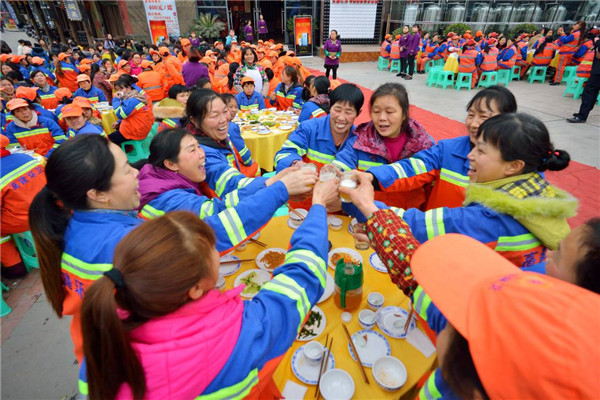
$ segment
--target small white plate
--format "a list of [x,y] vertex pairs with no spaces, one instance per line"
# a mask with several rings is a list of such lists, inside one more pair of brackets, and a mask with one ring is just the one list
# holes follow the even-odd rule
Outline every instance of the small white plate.
[[[406,337],[404,330],[405,323],[409,313],[405,309],[395,306],[389,306],[380,309],[377,314],[377,324],[381,331],[392,338],[403,339]],[[409,331],[416,328],[416,323],[413,318],[409,326]]]
[[[220,266],[220,274],[224,276],[228,276],[232,275],[237,272],[240,268],[241,267],[241,263],[234,264],[232,263],[224,266]],[[230,261],[235,260],[239,260],[239,257],[238,257],[234,255],[229,254],[225,255],[220,258],[220,262]]]
[[260,126],[257,133],[260,135],[266,135],[272,132],[270,130],[268,127],[264,126]]
[[292,125],[282,124],[283,125],[279,125],[278,129],[283,131],[290,130],[294,128]]
[[386,267],[379,257],[376,253],[370,254],[369,261],[371,265],[376,271],[384,273],[388,273],[388,271]]
[[333,276],[328,272],[326,278],[326,286],[324,292],[322,296],[319,300],[318,303],[320,303],[326,300],[333,294],[334,290],[335,284]]
[[348,226],[348,231],[352,236],[353,234],[353,225],[357,224],[358,222],[356,218],[352,218],[352,219]]
[[[327,320],[324,312],[317,306],[313,306],[311,312],[320,314],[321,319],[318,325],[314,323],[310,325],[307,323],[301,330],[296,340],[301,341],[309,341],[314,339],[318,337],[324,330],[326,326]],[[312,330],[313,333],[300,338],[300,334],[305,330]]]
[[[362,365],[371,368],[376,360],[382,357],[391,355],[391,347],[388,340],[378,332],[370,330],[362,330],[352,334],[352,339],[362,361]],[[348,348],[351,355],[354,360],[357,361],[356,357],[351,347],[350,343],[348,343]]]
[[[259,269],[253,269],[242,272],[237,278],[234,283],[234,287],[238,286],[245,283],[244,281],[252,274],[255,275],[251,278],[251,282],[255,283],[261,287],[263,284],[271,279],[271,276],[269,272]],[[249,298],[255,297],[259,290],[252,290],[250,287],[250,292],[247,284],[246,287],[240,294],[241,296]]]
[[287,251],[281,248],[270,248],[264,250],[260,253],[258,255],[256,258],[256,265],[261,269],[270,272],[271,272],[276,268],[269,268],[267,264],[266,263],[262,261],[262,258],[269,253],[272,252],[283,254],[285,256],[286,252]]
[[337,253],[344,253],[350,255],[353,259],[359,263],[363,264],[363,259],[361,255],[355,250],[350,248],[346,248],[340,247],[341,248],[336,248],[332,250],[328,253],[328,258],[327,260],[329,268],[331,268],[335,270],[336,266],[337,265],[332,262],[332,257]]
[[297,227],[293,225],[289,218],[288,217],[287,223],[288,227],[289,227],[294,230],[298,229],[297,228]]
[[[320,363],[314,365],[309,363],[303,352],[303,346],[301,346],[293,353],[291,364],[294,375],[302,382],[309,385],[317,385],[319,374]],[[335,360],[333,355],[330,351],[328,363],[325,371],[335,368]]]

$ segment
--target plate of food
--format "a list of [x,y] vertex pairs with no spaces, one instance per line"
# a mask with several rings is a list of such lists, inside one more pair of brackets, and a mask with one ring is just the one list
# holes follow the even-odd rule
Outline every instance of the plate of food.
[[279,125],[278,129],[284,131],[290,130],[294,128],[294,126],[289,124],[284,124],[286,123]]
[[376,271],[384,273],[388,273],[388,271],[386,267],[379,257],[376,253],[372,253],[369,258],[369,261],[371,265]]
[[323,294],[319,300],[318,303],[320,303],[326,300],[333,294],[335,285],[334,279],[332,275],[328,272],[326,275],[326,286]]
[[[381,331],[390,337],[399,339],[403,339],[407,336],[404,329],[409,313],[405,309],[395,306],[389,306],[380,309],[377,314],[377,324]],[[416,329],[416,323],[413,317],[409,326],[409,330]]]
[[[319,377],[319,369],[321,366],[321,362],[314,364],[309,361],[304,352],[304,346],[300,346],[293,354],[291,364],[294,375],[302,382],[309,385],[317,385]],[[335,368],[335,360],[333,355],[330,351],[327,365],[325,371]]]
[[351,263],[356,265],[363,263],[363,259],[361,255],[353,249],[347,248],[337,248],[329,252],[328,257],[328,266],[333,269],[335,269],[338,261],[343,258],[346,263]]
[[[371,368],[376,360],[382,357],[391,355],[391,347],[389,341],[381,334],[375,331],[369,330],[362,330],[352,334],[352,340],[357,351],[358,352],[363,366]],[[353,359],[357,361],[356,357],[353,351],[350,343],[348,343],[348,349]]]
[[234,255],[228,254],[220,257],[220,263],[226,263],[225,265],[221,265],[219,270],[221,275],[226,276],[232,275],[238,271],[241,266],[241,262],[235,263],[236,260],[240,260],[240,258]]
[[309,341],[314,339],[318,337],[324,330],[326,326],[326,317],[324,312],[317,306],[313,306],[311,310],[307,320],[305,324],[300,331],[296,339],[296,340],[301,341]]
[[262,251],[256,258],[256,263],[259,268],[266,271],[271,272],[276,268],[282,265],[285,260],[286,250],[279,248],[270,248]]
[[259,269],[253,269],[246,271],[242,272],[236,279],[234,283],[234,288],[242,284],[245,284],[245,288],[240,294],[244,297],[251,298],[255,296],[266,282],[270,280],[271,276],[269,272]]
[[270,133],[271,132],[269,128],[267,126],[261,125],[259,128],[257,133],[261,135],[265,135]]

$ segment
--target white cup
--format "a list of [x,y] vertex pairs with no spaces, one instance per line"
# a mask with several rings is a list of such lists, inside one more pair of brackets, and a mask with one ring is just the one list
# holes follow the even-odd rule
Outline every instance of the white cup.
[[303,346],[303,352],[309,364],[316,365],[320,363],[323,356],[323,352],[324,348],[321,343],[315,341],[311,341]]

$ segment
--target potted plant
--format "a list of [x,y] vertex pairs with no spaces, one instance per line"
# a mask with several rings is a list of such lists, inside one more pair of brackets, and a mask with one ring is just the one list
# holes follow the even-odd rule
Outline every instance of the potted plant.
[[218,38],[223,30],[226,28],[226,24],[219,19],[219,15],[215,14],[205,13],[199,15],[199,17],[193,20],[189,30],[190,32],[193,31],[197,32],[198,36],[207,39],[211,39]]

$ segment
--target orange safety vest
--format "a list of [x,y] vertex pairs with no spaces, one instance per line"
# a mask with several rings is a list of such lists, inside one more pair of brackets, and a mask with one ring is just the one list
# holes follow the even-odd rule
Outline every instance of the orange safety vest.
[[53,110],[57,108],[59,104],[58,100],[54,94],[54,93],[49,94],[45,94],[42,92],[38,91],[39,96],[40,95],[42,107],[48,110]]
[[577,31],[571,33],[574,37],[575,38],[571,41],[567,43],[562,43],[562,41],[561,40],[561,45],[558,50],[560,54],[574,54],[579,45],[578,45],[581,33],[578,29]]
[[[580,47],[585,46],[587,47],[588,51],[593,48],[594,42],[593,44],[592,40],[586,40],[582,45],[578,47],[578,51]],[[578,58],[573,57],[572,60],[574,63],[579,64],[584,58],[587,53],[587,51],[584,55]]]
[[459,61],[458,72],[463,73],[471,73],[476,71],[476,67],[475,63],[478,52],[475,50],[465,50],[459,57]]
[[389,53],[386,49],[389,44],[390,46],[390,42],[388,40],[384,40],[381,45],[380,48],[380,56],[384,58],[389,58],[390,56],[390,51]]
[[498,49],[494,47],[491,47],[488,53],[482,52],[483,60],[480,66],[482,71],[495,71],[498,69],[497,60],[498,53]]
[[505,61],[499,61],[499,63],[501,62],[502,64],[507,66],[511,69],[514,67],[515,63],[515,61],[517,58],[518,51],[514,45],[512,45],[507,51],[511,48],[513,49],[513,55],[509,60]]
[[554,54],[557,48],[555,44],[550,42],[545,45],[543,50],[539,53],[534,55],[531,64],[535,66],[548,66],[551,62],[554,57]]
[[577,67],[576,72],[577,77],[590,78],[593,61],[595,52],[592,47],[584,56],[580,63]]
[[182,74],[182,66],[180,62],[177,57],[170,55],[164,59],[165,75],[165,87],[167,91],[172,85],[178,84],[185,85],[185,83]]
[[272,64],[270,60],[266,57],[263,58],[263,59],[258,62],[258,64],[262,66],[264,70],[265,69],[268,68],[272,68]]
[[165,98],[165,93],[163,85],[163,76],[157,71],[152,70],[150,71],[144,71],[138,75],[138,81],[137,85],[143,89],[146,93],[149,98],[154,102],[159,101]]
[[129,140],[142,140],[146,138],[151,129],[155,119],[152,110],[151,105],[146,104],[141,107],[122,120],[119,130],[122,135]]
[[391,43],[390,55],[390,59],[395,60],[401,59],[400,58],[400,51],[399,40],[396,40]]

